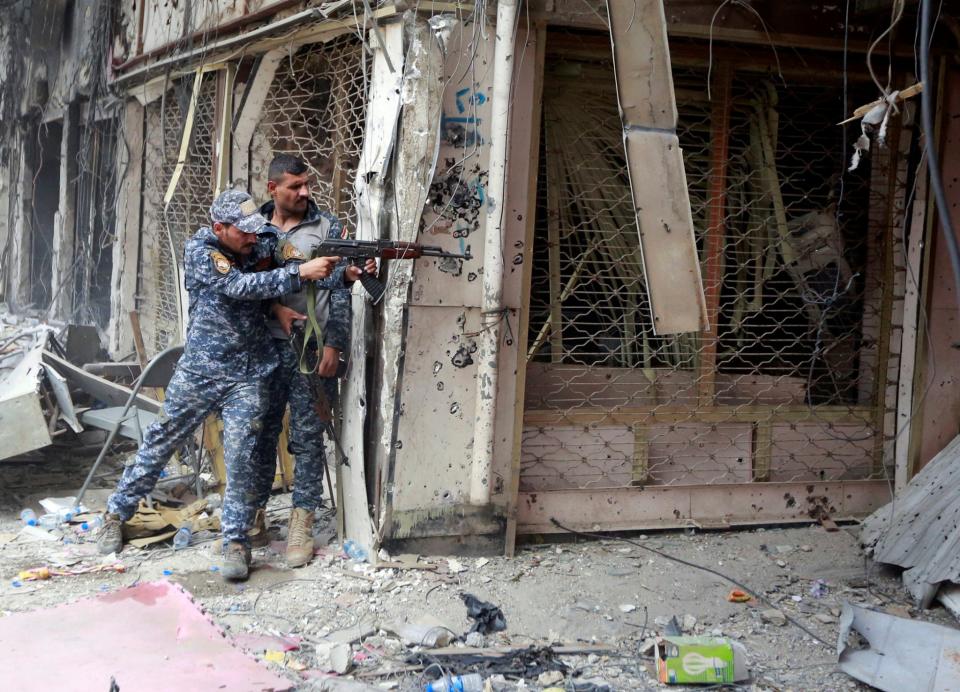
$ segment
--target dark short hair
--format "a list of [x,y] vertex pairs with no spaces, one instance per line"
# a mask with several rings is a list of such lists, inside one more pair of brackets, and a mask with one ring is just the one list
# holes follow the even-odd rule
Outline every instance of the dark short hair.
[[269,165],[268,174],[268,179],[275,182],[280,182],[285,174],[300,175],[307,172],[308,168],[305,162],[301,159],[293,155],[285,153],[280,153],[275,156]]

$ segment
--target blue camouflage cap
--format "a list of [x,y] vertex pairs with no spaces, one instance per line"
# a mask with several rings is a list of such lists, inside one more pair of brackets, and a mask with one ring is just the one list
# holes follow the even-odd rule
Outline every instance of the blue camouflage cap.
[[228,223],[247,233],[259,233],[268,222],[259,212],[258,205],[246,191],[235,189],[225,191],[218,196],[210,207],[210,217],[213,222]]

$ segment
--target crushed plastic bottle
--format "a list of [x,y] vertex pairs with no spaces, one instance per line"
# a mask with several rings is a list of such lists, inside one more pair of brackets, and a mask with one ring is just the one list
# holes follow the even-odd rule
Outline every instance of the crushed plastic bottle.
[[483,692],[484,688],[484,682],[482,676],[475,673],[464,675],[446,676],[426,685],[425,692]]
[[366,562],[368,559],[367,551],[359,544],[351,540],[346,540],[343,544],[344,553],[350,558],[359,562]]
[[173,540],[173,546],[174,550],[181,550],[187,548],[190,544],[192,533],[190,526],[183,526],[175,533]]
[[90,531],[96,530],[102,527],[104,523],[104,519],[102,515],[98,515],[95,517],[87,521],[82,522],[80,526],[81,531],[85,532]]
[[30,508],[26,508],[21,511],[20,515],[20,519],[23,524],[27,526],[37,526],[38,522],[37,516],[35,512]]

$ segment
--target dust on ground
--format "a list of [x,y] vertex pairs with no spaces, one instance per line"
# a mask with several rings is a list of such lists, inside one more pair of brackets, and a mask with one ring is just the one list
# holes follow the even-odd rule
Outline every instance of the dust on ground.
[[[423,690],[421,673],[404,662],[411,650],[393,632],[396,624],[430,614],[459,636],[471,627],[460,594],[470,593],[503,609],[508,629],[486,637],[485,645],[521,647],[557,644],[583,647],[583,654],[562,657],[570,669],[566,681],[551,685],[574,690],[573,681],[590,681],[617,690],[658,689],[653,659],[645,643],[674,617],[686,633],[730,637],[746,647],[752,678],[742,689],[771,690],[821,690],[868,689],[836,669],[836,642],[841,604],[845,601],[880,608],[900,616],[954,624],[948,613],[940,608],[920,612],[912,608],[896,574],[873,565],[859,549],[854,525],[831,533],[818,526],[714,532],[662,532],[627,536],[636,546],[620,540],[588,541],[559,536],[520,546],[515,557],[462,558],[428,557],[433,569],[379,569],[347,558],[336,538],[334,514],[321,510],[316,526],[317,555],[310,565],[293,571],[284,565],[283,552],[290,495],[275,495],[268,510],[273,541],[269,547],[255,550],[252,577],[244,584],[225,584],[219,575],[215,540],[202,540],[180,552],[164,546],[141,550],[127,546],[119,556],[127,571],[69,576],[12,585],[19,570],[46,565],[77,567],[100,562],[89,534],[65,534],[73,542],[12,539],[20,531],[19,510],[43,497],[74,494],[88,466],[83,462],[64,461],[0,466],[0,616],[42,608],[152,580],[168,579],[182,584],[226,632],[301,637],[300,649],[286,654],[281,663],[266,663],[295,682],[298,690],[318,689],[323,680],[314,678],[318,651],[329,641],[352,641],[354,667],[349,676],[380,689]],[[780,612],[763,603],[733,603],[726,599],[733,586],[717,576],[671,562],[641,547],[645,546],[723,572],[764,595]],[[113,471],[89,497],[89,505],[101,507],[119,467],[114,463]],[[795,619],[828,644],[817,641],[781,616]],[[535,677],[525,680],[526,689],[544,689]],[[515,685],[501,684],[497,689],[516,689]]]

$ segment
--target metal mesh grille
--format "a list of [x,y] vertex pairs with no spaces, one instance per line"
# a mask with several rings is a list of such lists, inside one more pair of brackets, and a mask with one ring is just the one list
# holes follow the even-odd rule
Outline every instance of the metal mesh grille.
[[[874,475],[882,459],[885,392],[876,390],[890,353],[881,334],[890,327],[889,300],[893,271],[888,266],[895,223],[887,214],[890,161],[881,156],[841,178],[846,154],[842,129],[834,125],[843,111],[842,86],[822,80],[815,85],[791,84],[790,90],[758,76],[734,74],[730,94],[725,201],[710,198],[718,134],[706,92],[706,69],[677,67],[674,75],[679,115],[678,129],[709,306],[713,302],[714,334],[658,337],[653,333],[628,179],[612,67],[609,60],[548,59],[545,78],[543,131],[533,274],[521,483],[523,490],[752,482],[857,479]],[[870,93],[849,92],[851,102],[869,101]],[[723,220],[711,232],[711,213]]]
[[138,303],[145,340],[149,348],[159,351],[181,340],[176,293],[180,290],[175,281],[174,262],[168,238],[172,238],[176,261],[181,262],[185,242],[201,227],[209,224],[208,213],[214,187],[214,149],[216,121],[216,74],[207,74],[201,83],[186,160],[176,191],[168,207],[164,210],[163,198],[177,163],[185,120],[192,94],[193,77],[182,79],[159,101],[150,104],[146,110],[145,172],[143,185],[145,206],[140,274],[141,280]]
[[[319,44],[309,45],[281,61],[263,107],[261,120],[253,142],[255,164],[251,168],[251,187],[259,195],[266,196],[266,167],[274,154],[289,153],[302,158],[310,167],[313,198],[321,207],[334,212],[354,227],[355,216],[352,201],[353,180],[361,151],[367,78],[362,44],[356,36],[347,35]],[[264,154],[258,165],[256,152]]]

